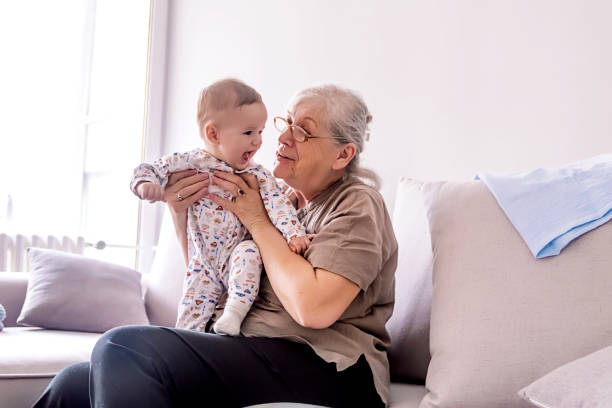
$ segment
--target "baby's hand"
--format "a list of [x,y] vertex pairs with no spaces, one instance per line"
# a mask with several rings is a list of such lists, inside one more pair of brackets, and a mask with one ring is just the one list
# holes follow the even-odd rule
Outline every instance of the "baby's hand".
[[140,198],[144,200],[149,200],[150,203],[153,203],[157,201],[163,201],[163,194],[164,190],[162,186],[155,183],[149,182],[142,182],[137,187],[137,191]]
[[315,236],[313,235],[305,235],[307,236],[292,237],[289,242],[289,246],[292,251],[297,254],[303,254],[309,246],[312,238]]

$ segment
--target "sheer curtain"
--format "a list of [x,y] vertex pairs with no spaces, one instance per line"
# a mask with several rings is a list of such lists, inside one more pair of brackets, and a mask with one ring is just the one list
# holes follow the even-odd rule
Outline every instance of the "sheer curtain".
[[0,231],[28,235],[83,236],[89,242],[104,241],[111,246],[101,251],[91,249],[88,254],[134,267],[135,251],[127,247],[137,245],[138,200],[134,198],[128,188],[131,171],[141,160],[145,104],[150,2],[142,0],[61,0],[52,2],[40,1],[0,1],[0,49],[2,53],[0,71]]

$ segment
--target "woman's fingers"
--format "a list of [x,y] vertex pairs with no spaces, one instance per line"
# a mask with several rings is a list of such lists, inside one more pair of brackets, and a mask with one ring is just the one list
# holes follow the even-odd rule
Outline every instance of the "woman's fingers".
[[238,191],[241,190],[244,192],[247,190],[248,186],[245,182],[240,176],[233,174],[225,172],[219,171],[214,171],[213,184],[220,186],[223,189],[230,192],[233,195],[237,195]]
[[185,199],[191,196],[195,193],[204,188],[209,186],[209,180],[204,180],[194,184],[188,185],[176,191],[176,196],[179,201],[183,201],[177,197],[181,196],[184,200]]
[[197,170],[185,170],[180,172],[172,173],[170,174],[167,185],[171,186],[178,182],[180,180],[193,175],[197,174]]
[[247,184],[251,189],[259,190],[259,183],[257,177],[254,175],[249,173],[245,173],[240,175],[240,176]]
[[[190,175],[184,176],[179,179],[177,177],[173,183],[171,178],[165,188],[167,190],[175,193],[182,189],[186,187],[209,179],[209,173],[198,173]],[[175,173],[172,175],[176,175],[181,173]]]
[[168,183],[164,188],[163,199],[169,206],[172,212],[179,213],[186,211],[188,207],[208,194],[208,185],[211,184],[207,173],[196,173],[195,170],[187,170],[171,174]]
[[232,211],[230,212],[235,212],[235,203],[231,201],[227,200],[226,200],[215,194],[210,194],[206,197],[208,198],[216,204],[220,206],[225,210]]
[[224,190],[230,192],[233,197],[236,197],[242,195],[241,193],[245,193],[245,190],[233,183],[225,180],[214,175],[213,180],[213,184],[218,186],[222,188]]
[[185,196],[181,195],[181,200],[178,199],[178,194],[182,193],[173,193],[173,195],[167,202],[172,211],[176,213],[180,213],[186,210],[194,203],[208,195],[208,187],[207,185],[200,189],[197,189],[190,194]]

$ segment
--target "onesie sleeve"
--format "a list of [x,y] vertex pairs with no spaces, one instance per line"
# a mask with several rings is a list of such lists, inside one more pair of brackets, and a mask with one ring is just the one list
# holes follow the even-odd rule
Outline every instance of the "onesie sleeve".
[[130,184],[130,188],[133,193],[137,195],[137,186],[142,182],[152,182],[164,186],[167,184],[170,173],[185,170],[192,168],[188,162],[193,152],[188,152],[184,153],[176,153],[168,155],[156,160],[152,163],[143,163],[134,169],[133,176]]
[[297,212],[293,205],[281,186],[270,172],[260,169],[257,172],[253,172],[258,178],[260,190],[260,194],[269,217],[274,226],[282,233],[288,243],[292,237],[307,235],[304,227],[297,217]]

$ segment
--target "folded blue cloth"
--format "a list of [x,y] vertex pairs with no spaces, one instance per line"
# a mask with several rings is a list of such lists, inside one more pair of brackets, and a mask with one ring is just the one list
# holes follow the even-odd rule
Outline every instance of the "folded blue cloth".
[[4,327],[3,323],[2,323],[6,316],[6,312],[5,309],[1,303],[0,306],[0,332]]
[[575,238],[603,224],[612,218],[612,154],[605,154],[556,168],[546,169],[542,168],[525,173],[506,175],[477,174],[475,179],[481,179],[487,186],[507,216],[526,243],[535,258],[542,258],[559,254],[564,247]]

